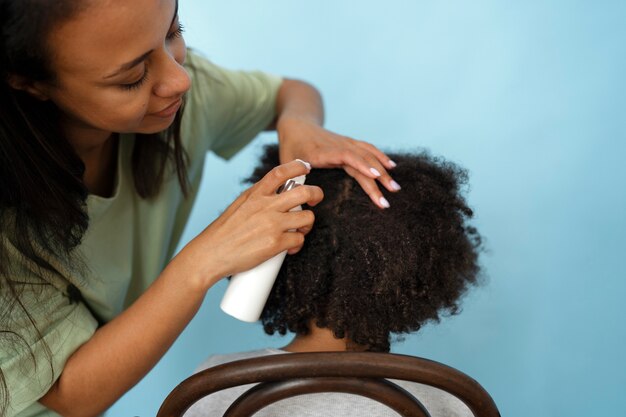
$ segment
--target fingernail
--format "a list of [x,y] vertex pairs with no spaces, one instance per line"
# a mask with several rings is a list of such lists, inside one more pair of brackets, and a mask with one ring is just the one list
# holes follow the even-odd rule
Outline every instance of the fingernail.
[[305,165],[308,170],[311,170],[311,166],[310,163],[309,163],[305,161],[300,159],[297,159],[295,160]]
[[396,162],[392,161],[394,160],[389,160],[388,162],[391,167],[394,168],[397,166]]
[[372,172],[376,177],[380,177],[381,175],[379,171],[374,168],[370,168],[370,172]]
[[393,179],[390,183],[391,188],[397,191],[400,190],[401,190],[401,186],[395,181]]
[[389,202],[383,197],[380,197],[379,201],[382,207],[385,208],[389,208],[390,206]]

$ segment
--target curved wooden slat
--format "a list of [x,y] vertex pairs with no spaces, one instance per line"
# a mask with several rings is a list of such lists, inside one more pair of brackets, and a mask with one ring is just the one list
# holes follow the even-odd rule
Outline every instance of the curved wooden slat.
[[363,396],[385,405],[404,417],[431,417],[421,402],[403,388],[385,379],[362,379],[339,377],[319,377],[315,378],[303,378],[284,381],[262,383],[254,386],[241,396],[228,408],[222,417],[250,417],[262,408],[281,400],[295,396],[307,394],[319,393],[338,392]]

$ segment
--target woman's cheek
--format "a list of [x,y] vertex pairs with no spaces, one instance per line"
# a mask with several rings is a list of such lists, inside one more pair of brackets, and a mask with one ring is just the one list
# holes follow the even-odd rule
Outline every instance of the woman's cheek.
[[110,113],[115,116],[116,121],[112,123],[123,126],[125,131],[132,131],[140,126],[149,110],[148,100],[142,97],[141,99],[131,100],[127,99],[114,108],[116,109]]

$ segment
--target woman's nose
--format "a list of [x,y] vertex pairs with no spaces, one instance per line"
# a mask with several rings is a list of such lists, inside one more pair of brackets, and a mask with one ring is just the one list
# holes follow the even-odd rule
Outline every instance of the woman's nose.
[[182,65],[182,61],[180,64],[172,55],[165,53],[166,57],[163,70],[161,73],[160,79],[154,86],[153,93],[158,96],[166,98],[178,96],[182,96],[191,87],[191,80],[189,75]]

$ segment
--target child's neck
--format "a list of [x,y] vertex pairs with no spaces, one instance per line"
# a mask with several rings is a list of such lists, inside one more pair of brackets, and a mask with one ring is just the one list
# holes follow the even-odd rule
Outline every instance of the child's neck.
[[336,351],[346,351],[349,341],[347,338],[340,339],[336,338],[331,330],[325,328],[321,328],[311,324],[309,333],[305,335],[297,335],[283,350],[290,352],[313,352]]

